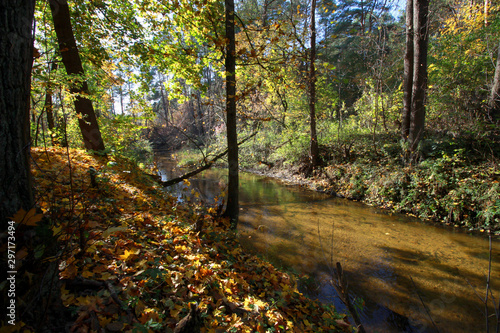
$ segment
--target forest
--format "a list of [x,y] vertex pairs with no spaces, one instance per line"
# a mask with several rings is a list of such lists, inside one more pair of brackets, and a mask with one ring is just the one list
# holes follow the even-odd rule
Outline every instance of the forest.
[[[229,0],[38,0],[22,1],[0,0],[0,61],[2,80],[0,87],[0,199],[2,262],[6,268],[0,287],[8,315],[1,319],[5,332],[365,332],[340,265],[332,268],[332,283],[347,311],[343,312],[302,294],[303,277],[282,270],[241,248],[237,238],[240,209],[240,175],[242,171],[278,178],[332,196],[362,202],[393,214],[405,214],[435,225],[456,229],[490,240],[490,263],[484,300],[486,331],[500,327],[500,303],[490,288],[491,262],[491,242],[497,242],[500,234],[500,4],[495,0]],[[214,166],[227,170],[227,182],[215,202],[203,201],[193,189],[182,202],[163,190],[174,183],[190,184],[190,177]],[[159,179],[157,159],[160,152],[176,159],[186,175],[165,181]]]

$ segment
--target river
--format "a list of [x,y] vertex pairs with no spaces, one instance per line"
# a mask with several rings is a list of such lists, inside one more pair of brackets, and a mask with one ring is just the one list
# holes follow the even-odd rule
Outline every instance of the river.
[[[330,283],[331,272],[336,262],[340,262],[346,273],[351,291],[360,307],[362,322],[368,332],[486,332],[485,306],[479,297],[485,297],[489,258],[489,243],[487,238],[467,234],[461,229],[436,226],[398,214],[392,214],[355,202],[308,190],[295,185],[289,185],[278,180],[243,172],[240,175],[240,218],[238,233],[241,243],[246,250],[262,256],[276,265],[295,272],[301,276],[301,290],[313,298],[332,303],[341,311],[345,311]],[[214,169],[206,171],[190,181],[192,187],[186,191],[182,184],[171,189],[182,199],[182,193],[190,193],[192,188],[200,193],[200,199],[210,204],[225,185],[226,171]],[[500,297],[500,242],[492,241],[491,286],[497,305]],[[168,158],[156,157],[164,181],[184,172],[175,168]],[[495,332],[496,316],[490,319],[490,332]],[[492,306],[488,310],[490,315],[495,313]]]

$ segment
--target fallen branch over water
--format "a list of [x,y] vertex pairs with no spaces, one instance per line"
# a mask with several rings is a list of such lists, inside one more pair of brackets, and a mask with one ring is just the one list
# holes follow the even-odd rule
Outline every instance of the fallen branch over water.
[[[163,186],[171,186],[176,184],[186,179],[188,179],[200,173],[205,170],[209,169],[215,162],[223,157],[228,153],[228,149],[225,149],[224,151],[218,154],[213,158],[209,161],[204,160],[204,164],[198,168],[179,177],[166,181],[161,182]],[[244,139],[238,143],[238,146],[244,143],[257,134],[257,130],[249,136]]]

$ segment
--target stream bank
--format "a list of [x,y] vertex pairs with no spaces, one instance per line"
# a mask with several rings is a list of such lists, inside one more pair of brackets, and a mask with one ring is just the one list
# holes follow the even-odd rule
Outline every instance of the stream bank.
[[379,165],[369,161],[329,165],[313,171],[311,177],[305,177],[301,172],[303,165],[287,165],[281,162],[275,163],[260,163],[253,166],[247,166],[242,170],[260,175],[274,178],[289,184],[293,184],[341,198],[362,202],[368,205],[384,209],[391,213],[402,213],[412,217],[416,217],[428,223],[466,229],[475,234],[490,234],[500,239],[500,170],[497,165],[486,164],[473,167],[466,164],[455,156],[449,160],[423,163],[418,166],[404,168],[395,164]]

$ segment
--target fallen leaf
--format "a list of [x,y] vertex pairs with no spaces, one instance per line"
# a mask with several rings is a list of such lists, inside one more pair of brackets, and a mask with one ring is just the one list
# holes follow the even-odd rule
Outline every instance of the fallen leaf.
[[10,217],[12,220],[20,224],[24,224],[30,226],[36,226],[37,223],[43,218],[43,214],[36,214],[36,208],[33,208],[27,212],[23,209],[22,208],[12,217]]

